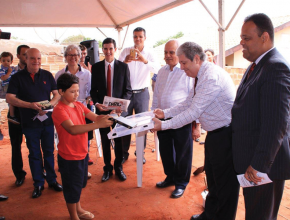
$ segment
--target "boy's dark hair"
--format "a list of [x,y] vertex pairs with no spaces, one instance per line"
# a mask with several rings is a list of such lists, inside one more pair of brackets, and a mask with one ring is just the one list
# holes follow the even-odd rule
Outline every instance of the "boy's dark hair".
[[76,76],[72,74],[66,73],[63,74],[58,78],[57,83],[57,87],[58,91],[60,89],[64,92],[68,89],[74,84],[79,84],[79,78]]
[[13,55],[9,52],[2,52],[0,56],[0,60],[2,57],[9,57],[10,56],[11,57],[11,61],[13,61]]
[[134,35],[134,32],[138,32],[143,31],[144,33],[145,38],[146,37],[146,33],[145,29],[141,27],[138,27],[134,29],[133,32]]
[[29,49],[30,47],[26,45],[19,45],[17,48],[17,53],[19,56],[22,48],[25,48]]
[[83,51],[88,49],[83,45],[80,44],[79,46],[82,52]]
[[265,32],[267,32],[269,34],[270,38],[271,41],[274,42],[274,28],[271,19],[265,14],[261,13],[257,13],[249,16],[245,18],[244,23],[251,21],[257,26],[258,34],[259,38]]
[[116,43],[114,39],[110,38],[106,38],[102,43],[102,48],[104,44],[114,43],[113,44],[115,49],[116,47]]

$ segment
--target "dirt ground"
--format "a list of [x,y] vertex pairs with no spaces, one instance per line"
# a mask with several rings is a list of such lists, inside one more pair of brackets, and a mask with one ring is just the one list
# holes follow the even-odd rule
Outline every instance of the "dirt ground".
[[[92,173],[92,177],[88,182],[87,186],[82,192],[81,199],[81,203],[84,209],[90,211],[95,215],[95,219],[102,220],[120,219],[125,220],[177,220],[190,219],[191,215],[201,213],[203,210],[202,204],[203,202],[201,194],[205,187],[204,180],[205,174],[203,173],[197,176],[192,176],[189,184],[181,198],[177,199],[170,198],[170,194],[174,190],[174,186],[163,189],[159,189],[155,187],[156,182],[163,180],[165,178],[161,161],[156,161],[156,154],[151,151],[155,148],[153,134],[149,134],[145,156],[147,161],[143,168],[143,186],[138,189],[137,184],[136,161],[134,154],[136,146],[133,138],[130,150],[130,156],[128,160],[124,165],[123,169],[128,179],[122,183],[113,175],[108,182],[102,183],[101,181],[103,162],[103,158],[100,158],[97,152],[96,142],[92,141],[90,153],[90,157],[94,160],[94,164],[90,166],[88,171]],[[42,192],[42,196],[36,199],[32,199],[33,183],[28,162],[28,151],[25,142],[22,143],[22,151],[24,163],[24,169],[27,173],[26,179],[24,183],[21,187],[16,187],[14,183],[15,179],[11,167],[11,149],[6,120],[2,126],[2,130],[5,136],[3,141],[0,141],[0,193],[10,197],[7,201],[0,202],[0,216],[5,216],[7,220],[50,220],[54,219],[65,220],[69,220],[69,216],[62,193],[56,192],[48,187],[47,183],[45,183],[45,188]],[[290,184],[287,180],[278,219],[290,219]],[[192,171],[203,164],[204,158],[203,146],[196,142],[194,142]],[[241,189],[238,210],[236,219],[241,220],[245,219],[243,198]],[[58,176],[57,181],[61,183],[60,175],[57,171],[58,167],[56,162],[55,167]],[[205,135],[202,135],[201,140],[204,141]],[[1,116],[5,116],[5,111],[3,111]]]

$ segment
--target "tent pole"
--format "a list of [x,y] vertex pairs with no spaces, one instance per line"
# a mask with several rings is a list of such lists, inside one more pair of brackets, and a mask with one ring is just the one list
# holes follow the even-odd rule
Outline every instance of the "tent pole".
[[218,2],[219,22],[221,26],[220,28],[218,29],[219,33],[219,50],[218,61],[218,65],[223,68],[225,67],[225,29],[221,27],[224,27],[224,0],[219,0]]
[[117,27],[116,29],[118,32],[118,46],[117,46],[119,54],[120,54],[122,48],[121,45],[121,31],[124,29],[121,27]]

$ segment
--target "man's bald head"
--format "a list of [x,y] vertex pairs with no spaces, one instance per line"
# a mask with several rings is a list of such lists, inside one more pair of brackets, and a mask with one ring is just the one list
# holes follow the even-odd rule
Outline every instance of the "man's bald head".
[[172,71],[175,65],[176,66],[178,64],[179,60],[177,54],[176,56],[176,52],[179,46],[179,42],[178,41],[173,39],[174,40],[170,40],[165,44],[164,53],[164,59],[166,63],[166,64],[170,66],[170,70]]
[[33,74],[37,73],[39,71],[41,64],[41,55],[40,51],[36,48],[31,48],[27,50],[26,55],[27,68],[28,72],[32,73]]

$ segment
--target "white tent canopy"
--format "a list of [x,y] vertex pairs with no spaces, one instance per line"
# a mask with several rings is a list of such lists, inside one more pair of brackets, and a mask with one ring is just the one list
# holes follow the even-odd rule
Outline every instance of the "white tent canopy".
[[0,27],[102,27],[121,28],[141,20],[183,4],[193,0],[117,0],[41,0],[10,0],[1,6],[6,5],[6,7],[1,7],[0,20]]

